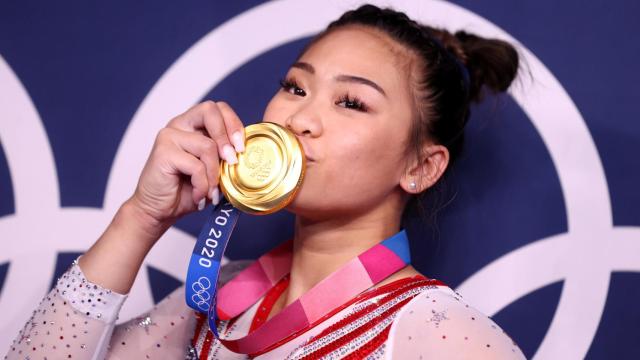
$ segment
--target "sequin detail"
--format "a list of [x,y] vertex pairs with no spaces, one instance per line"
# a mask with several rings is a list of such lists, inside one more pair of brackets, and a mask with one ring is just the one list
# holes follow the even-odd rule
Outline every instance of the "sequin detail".
[[74,309],[88,317],[108,323],[115,322],[120,309],[124,302],[127,296],[119,294],[110,290],[89,282],[85,277],[76,260],[68,271],[59,278],[55,290],[64,299],[69,302]]
[[[307,344],[298,349],[289,359],[339,359],[356,352],[362,358],[378,347],[386,340],[389,328],[401,307],[418,294],[430,288],[426,286],[413,287],[409,285],[386,295],[377,297],[367,301],[365,307],[356,307],[337,322],[315,337],[309,340]],[[375,344],[371,343],[374,339],[378,339]]]
[[71,267],[57,280],[56,285],[41,301],[15,339],[5,359],[40,359],[45,358],[54,359],[63,358],[67,359],[79,357],[88,358],[95,350],[86,344],[95,344],[95,338],[100,336],[105,329],[113,325],[122,304],[126,296],[114,293],[87,281],[75,260]]
[[152,326],[157,326],[157,323],[153,322],[153,319],[148,314],[147,316],[136,318],[137,324],[139,326],[144,329],[145,333],[149,335],[149,327]]

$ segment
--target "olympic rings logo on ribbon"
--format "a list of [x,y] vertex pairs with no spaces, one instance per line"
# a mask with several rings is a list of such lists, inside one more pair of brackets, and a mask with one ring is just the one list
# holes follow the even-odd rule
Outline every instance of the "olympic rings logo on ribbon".
[[[192,283],[191,287],[194,292],[191,297],[192,301],[203,311],[208,311],[210,306],[208,301],[211,299],[211,295],[207,290],[211,288],[211,281],[207,278],[203,276],[199,278],[197,282]],[[196,285],[199,285],[197,290]]]

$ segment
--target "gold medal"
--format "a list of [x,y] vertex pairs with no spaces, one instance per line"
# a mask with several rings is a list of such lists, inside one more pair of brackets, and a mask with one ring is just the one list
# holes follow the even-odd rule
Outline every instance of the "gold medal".
[[238,154],[238,164],[230,165],[225,161],[221,160],[220,179],[220,186],[224,195],[234,207],[251,214],[264,215],[272,213],[285,207],[292,201],[300,186],[304,176],[306,161],[302,147],[295,135],[290,131],[277,124],[268,122],[264,122],[246,126],[245,131],[245,152]]

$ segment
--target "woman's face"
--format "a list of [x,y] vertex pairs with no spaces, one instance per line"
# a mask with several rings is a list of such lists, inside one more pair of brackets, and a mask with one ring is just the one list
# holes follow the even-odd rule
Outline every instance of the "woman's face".
[[302,143],[308,160],[304,182],[299,193],[288,209],[297,214],[315,218],[340,215],[357,214],[377,206],[394,197],[399,198],[403,192],[399,185],[406,165],[405,152],[411,120],[413,116],[408,71],[408,53],[384,34],[364,27],[346,27],[332,32],[314,44],[289,70],[284,80],[282,89],[276,93],[265,110],[264,121],[275,122],[292,130]]

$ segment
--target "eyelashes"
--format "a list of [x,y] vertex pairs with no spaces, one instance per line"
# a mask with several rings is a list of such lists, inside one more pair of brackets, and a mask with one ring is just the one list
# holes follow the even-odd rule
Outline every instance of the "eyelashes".
[[368,106],[357,97],[350,97],[348,93],[344,95],[340,97],[340,98],[336,103],[336,105],[344,104],[340,106],[342,106],[346,108],[351,109],[362,112],[367,112],[368,110]]
[[[361,112],[368,112],[369,108],[366,104],[357,97],[351,97],[348,92],[343,95],[342,94],[336,102],[335,100],[335,105],[337,105],[349,109]],[[306,96],[306,91],[299,86],[295,78],[286,78],[280,80],[279,84],[282,90],[294,95],[303,97]]]
[[289,78],[287,79],[283,79],[279,81],[280,87],[285,91],[294,95],[301,96],[306,96],[306,92],[298,85],[297,81],[293,78]]

